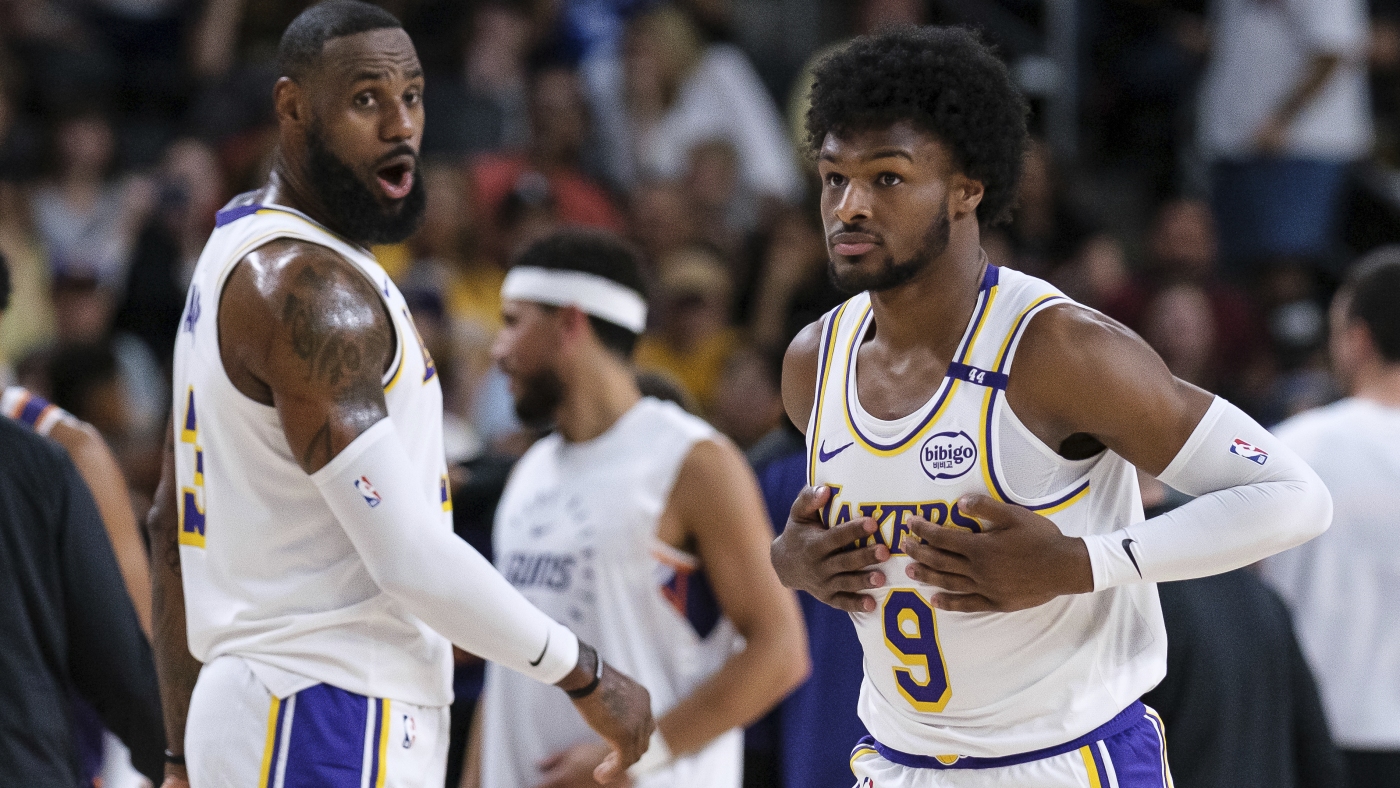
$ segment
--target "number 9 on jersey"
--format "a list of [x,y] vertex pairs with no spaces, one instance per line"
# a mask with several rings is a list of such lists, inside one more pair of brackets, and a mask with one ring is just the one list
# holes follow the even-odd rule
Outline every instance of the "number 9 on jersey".
[[882,611],[884,636],[887,646],[905,667],[894,667],[895,681],[900,694],[919,712],[941,712],[952,695],[946,669],[938,643],[935,610],[912,588],[891,589],[885,600]]

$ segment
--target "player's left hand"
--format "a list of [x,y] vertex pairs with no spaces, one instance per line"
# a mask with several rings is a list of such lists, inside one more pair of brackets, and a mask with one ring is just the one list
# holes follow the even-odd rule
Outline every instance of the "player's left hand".
[[962,612],[1013,611],[1041,605],[1060,595],[1093,591],[1093,577],[1087,549],[1081,539],[1065,536],[1052,521],[1021,506],[1003,503],[983,495],[966,495],[958,503],[959,511],[980,521],[982,533],[935,525],[919,517],[909,522],[913,538],[905,536],[904,550],[914,561],[905,569],[909,577],[942,590],[931,599],[937,609]]
[[[598,784],[594,777],[594,771],[603,761],[610,751],[607,745],[602,743],[590,743],[577,745],[557,753],[541,762],[538,766],[543,773],[541,780],[534,788],[596,788]],[[625,771],[621,777],[608,785],[624,788],[632,784]]]

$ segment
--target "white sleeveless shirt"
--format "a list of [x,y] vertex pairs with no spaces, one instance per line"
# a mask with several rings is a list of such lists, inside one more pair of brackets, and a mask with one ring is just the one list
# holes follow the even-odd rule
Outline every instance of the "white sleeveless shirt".
[[[719,613],[695,558],[658,540],[657,529],[680,468],[695,443],[716,435],[712,427],[671,403],[644,397],[603,434],[587,442],[567,443],[556,433],[539,440],[517,463],[497,510],[493,539],[496,566],[533,604],[593,645],[607,662],[647,687],[657,718],[714,673],[737,647],[737,631]],[[574,745],[597,740],[564,693],[489,663],[483,699],[482,785],[492,788],[530,788],[541,779],[536,763]],[[739,788],[742,771],[742,732],[736,728],[722,735],[703,750],[635,782],[638,788]]]
[[257,205],[245,194],[221,211],[193,275],[174,353],[174,410],[180,546],[190,651],[205,663],[223,655],[239,655],[274,694],[283,697],[320,682],[371,697],[387,697],[430,707],[451,703],[451,645],[378,588],[342,528],[287,443],[276,409],[253,401],[235,388],[224,368],[218,341],[219,296],[235,264],[255,249],[284,237],[315,244],[336,252],[373,283],[392,319],[397,342],[393,362],[383,379],[387,407],[428,497],[442,517],[420,527],[452,529],[442,434],[442,395],[435,367],[417,335],[403,296],[368,251],[340,237],[296,210],[276,205]]
[[878,420],[861,408],[856,389],[857,352],[873,321],[869,293],[855,296],[824,317],[815,405],[807,432],[809,483],[829,486],[834,491],[822,518],[830,525],[869,515],[881,524],[876,538],[891,547],[892,556],[882,567],[889,581],[875,593],[876,611],[851,615],[864,650],[864,677],[857,711],[876,741],[896,750],[953,762],[960,756],[995,757],[1022,753],[1070,741],[1108,721],[1163,678],[1167,640],[1154,585],[1130,585],[1090,594],[1062,596],[1035,608],[1009,613],[936,612],[928,600],[936,589],[909,579],[904,570],[911,560],[898,548],[909,518],[918,515],[934,523],[979,531],[980,525],[954,505],[962,494],[979,493],[1024,506],[1051,519],[1067,536],[1106,533],[1143,519],[1135,468],[1110,450],[1083,461],[1066,461],[1023,426],[1006,402],[1005,389],[1018,343],[1031,317],[1048,306],[1072,302],[1041,279],[988,265],[970,321],[944,380],[929,401],[907,416],[891,421]]

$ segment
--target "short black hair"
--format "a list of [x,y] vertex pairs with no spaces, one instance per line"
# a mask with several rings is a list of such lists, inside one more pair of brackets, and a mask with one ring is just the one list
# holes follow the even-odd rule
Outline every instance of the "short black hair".
[[1349,272],[1342,286],[1342,293],[1349,297],[1346,308],[1347,319],[1361,321],[1367,328],[1381,356],[1388,362],[1400,362],[1400,246],[1393,245],[1380,248],[1364,256]]
[[[555,232],[529,245],[516,258],[512,267],[519,266],[588,273],[607,279],[634,291],[645,300],[646,288],[638,252],[629,244],[615,235],[601,231],[574,228]],[[595,334],[603,346],[625,358],[631,358],[639,335],[618,324],[590,315],[589,322]]]
[[2,251],[0,253],[0,312],[6,311],[9,307],[12,289],[11,276],[6,259]]
[[306,9],[291,22],[281,37],[277,55],[280,75],[299,80],[313,67],[321,55],[326,42],[333,39],[379,29],[403,29],[400,21],[382,8],[359,0],[326,0]]
[[983,183],[985,192],[977,212],[982,225],[990,226],[1009,219],[1021,173],[1027,141],[1028,104],[997,54],[973,31],[958,27],[901,27],[857,38],[820,61],[815,70],[807,119],[808,143],[812,152],[819,150],[828,133],[843,134],[882,128],[907,119],[949,147],[957,167],[968,176]]

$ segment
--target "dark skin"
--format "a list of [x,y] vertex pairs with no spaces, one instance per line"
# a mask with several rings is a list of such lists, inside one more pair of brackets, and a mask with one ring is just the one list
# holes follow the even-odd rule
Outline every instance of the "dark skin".
[[[880,419],[896,419],[914,411],[936,393],[974,308],[983,270],[976,210],[984,186],[958,170],[948,149],[937,138],[906,121],[888,127],[826,138],[818,155],[823,184],[821,211],[837,278],[877,271],[887,257],[902,262],[917,253],[927,228],[945,208],[950,222],[948,246],[907,283],[871,294],[874,323],[857,352],[857,389],[862,407]],[[1162,472],[1184,444],[1212,402],[1211,394],[1173,377],[1156,353],[1122,324],[1071,304],[1046,308],[1030,321],[1019,346],[1005,396],[1016,415],[1039,439],[1072,460],[1109,449],[1153,475]],[[958,502],[961,510],[982,522],[982,533],[945,528],[915,517],[910,530],[925,543],[907,539],[908,577],[940,588],[931,601],[938,609],[967,612],[1020,610],[1042,604],[1058,596],[1093,591],[1092,570],[1083,540],[1063,535],[1050,519],[982,495],[966,495]],[[787,527],[771,548],[773,564],[785,586],[805,590],[829,605],[850,612],[873,611],[877,604],[870,591],[885,586],[889,578],[877,567],[891,556],[884,544],[845,551],[856,540],[877,531],[876,522],[865,517],[825,530],[818,516],[831,491],[807,487],[793,505]],[[783,398],[790,419],[804,430],[814,405],[821,325],[813,322],[792,341],[784,360]]]
[[[263,245],[236,264],[220,297],[218,324],[220,350],[225,370],[237,389],[251,399],[276,410],[290,449],[308,475],[320,469],[364,431],[388,415],[381,379],[391,363],[396,340],[393,324],[374,283],[350,263],[324,246],[285,239]],[[327,41],[318,64],[299,80],[281,77],[273,92],[279,124],[279,152],[272,175],[257,201],[294,207],[353,241],[355,228],[337,228],[309,182],[307,148],[308,133],[316,127],[329,150],[357,174],[389,214],[403,208],[381,181],[387,168],[411,168],[413,157],[393,153],[402,145],[418,150],[423,130],[423,74],[410,38],[401,29],[380,29]],[[162,674],[172,744],[183,741],[183,722],[199,665],[189,657],[185,634],[173,508],[173,463],[166,463],[157,504],[151,515],[156,570],[167,569],[156,591],[158,664],[169,667]],[[575,705],[613,750],[594,775],[601,783],[616,781],[644,752],[653,726],[646,690],[605,664],[601,686]],[[590,684],[596,667],[596,652],[584,644],[576,668],[557,685],[569,691]],[[166,785],[181,785],[184,770],[172,768]]]

